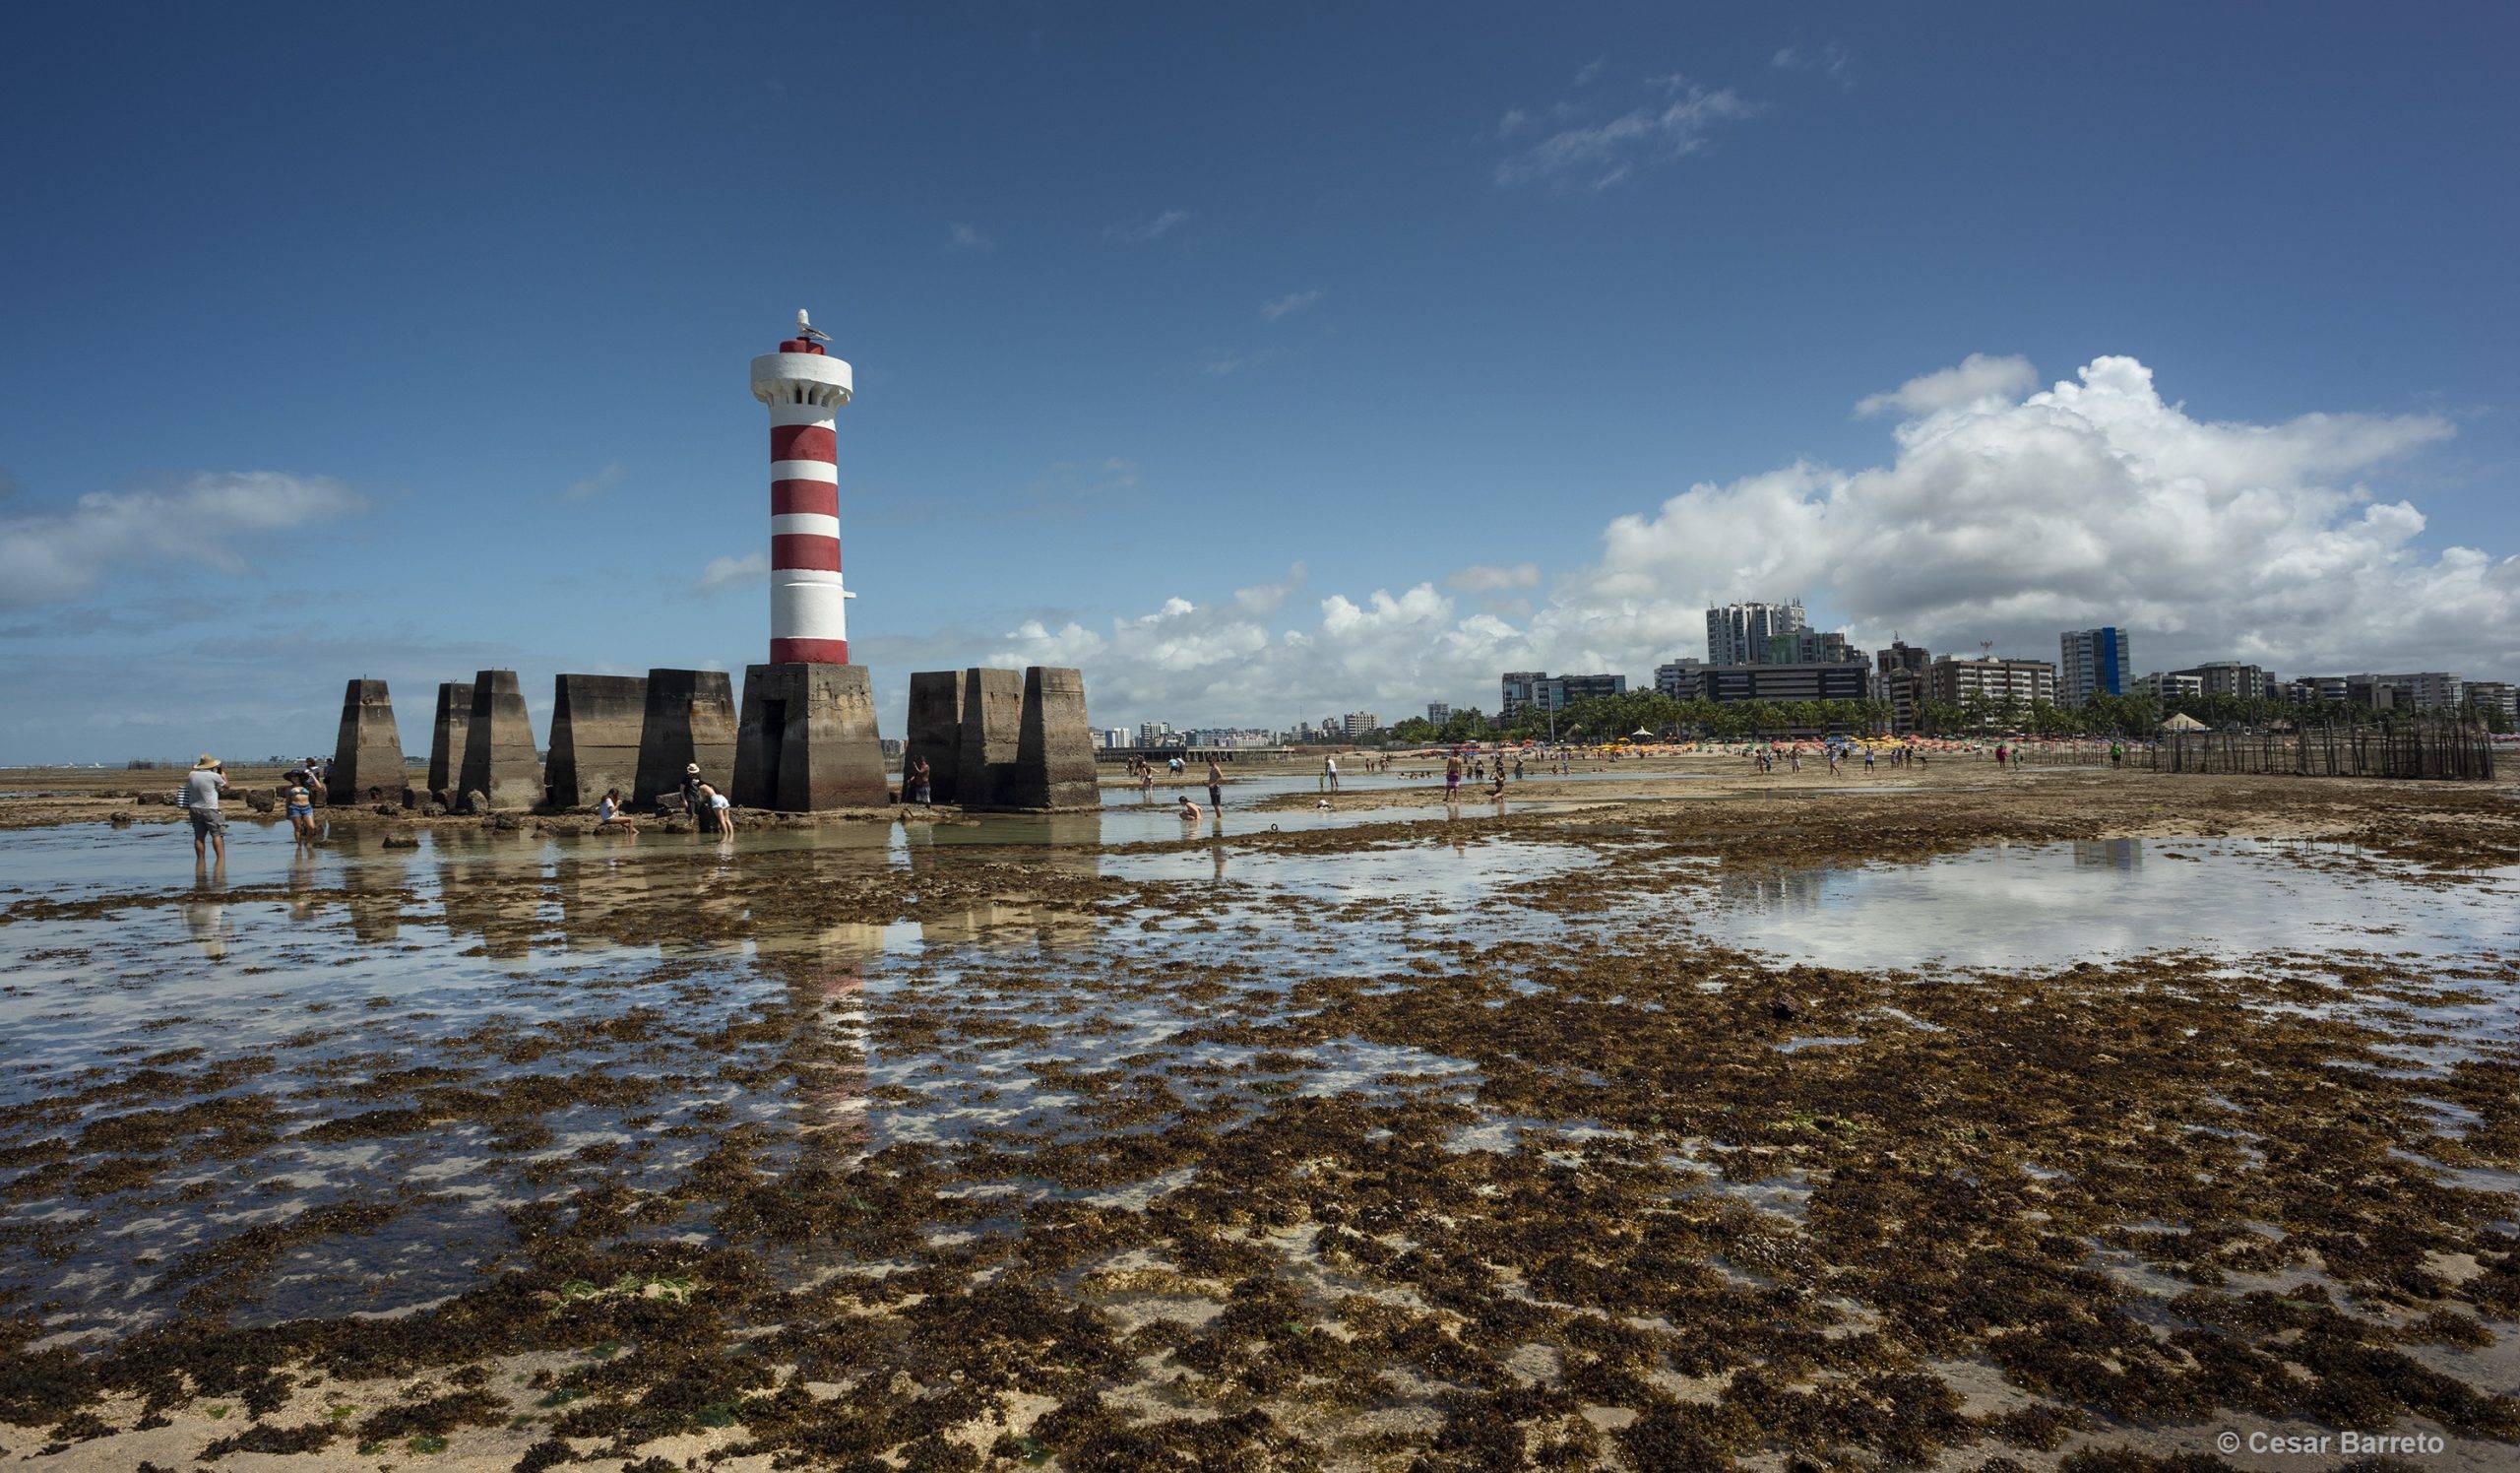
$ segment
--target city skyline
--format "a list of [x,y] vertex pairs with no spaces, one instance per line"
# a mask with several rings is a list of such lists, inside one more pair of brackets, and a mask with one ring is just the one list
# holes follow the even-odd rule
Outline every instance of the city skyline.
[[[13,236],[0,384],[0,682],[52,695],[0,713],[0,762],[317,746],[347,675],[387,678],[403,704],[484,667],[515,669],[542,733],[554,676],[755,660],[765,624],[759,420],[742,366],[803,305],[860,375],[837,447],[852,658],[873,668],[884,733],[898,737],[910,672],[981,664],[1082,667],[1099,726],[1161,719],[1243,726],[1492,701],[1500,670],[1648,672],[1696,646],[1708,604],[1792,597],[1855,645],[2054,651],[2058,630],[2129,627],[2148,671],[2235,659],[2290,673],[2449,670],[2500,681],[2520,675],[2519,379],[2495,326],[2510,315],[2506,11],[2454,6],[2418,29],[2346,7],[2300,7],[2281,26],[2182,8],[2174,59],[2123,18],[2026,17],[1990,7],[1930,32],[1852,4],[1766,17],[1603,6],[1575,22],[1517,10],[1205,15],[699,17],[632,4],[601,29],[527,12],[488,48],[357,13],[296,28],[207,12],[29,14],[0,72],[0,146],[35,229]],[[851,141],[800,176],[782,141],[825,119]]]

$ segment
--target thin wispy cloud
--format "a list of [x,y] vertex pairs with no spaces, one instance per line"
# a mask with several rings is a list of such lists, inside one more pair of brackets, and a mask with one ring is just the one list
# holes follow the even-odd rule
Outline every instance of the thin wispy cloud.
[[1574,85],[1580,87],[1588,85],[1598,77],[1606,62],[1606,55],[1596,58],[1579,69],[1574,78]]
[[1263,317],[1273,321],[1308,309],[1322,300],[1327,293],[1321,288],[1312,288],[1290,293],[1262,304],[1259,311]]
[[624,476],[624,467],[618,462],[607,465],[599,471],[571,482],[560,494],[562,500],[568,502],[583,502],[598,498],[617,487]]
[[994,249],[994,240],[970,224],[957,222],[951,224],[945,245],[946,250],[962,252],[984,252]]
[[1790,45],[1776,51],[1771,60],[1772,69],[1817,72],[1843,84],[1853,57],[1846,47],[1835,41],[1829,41],[1813,51]]
[[1248,352],[1228,352],[1214,355],[1201,364],[1201,371],[1209,376],[1224,377],[1267,365],[1283,355],[1279,349],[1270,348]]
[[693,597],[712,598],[747,586],[759,586],[765,582],[770,571],[767,554],[758,551],[740,556],[721,556],[711,559],[704,567],[701,575],[688,586],[687,592]]
[[1165,211],[1149,219],[1116,224],[1105,228],[1105,238],[1115,242],[1134,244],[1149,242],[1165,236],[1191,219],[1191,212],[1176,209]]
[[[1570,121],[1585,114],[1560,102],[1551,113],[1568,124],[1500,160],[1493,176],[1500,188],[1539,183],[1561,192],[1593,193],[1615,187],[1633,177],[1639,167],[1670,163],[1705,150],[1716,130],[1756,115],[1761,105],[1729,88],[1706,88],[1676,74],[1649,80],[1648,86],[1667,95],[1669,100],[1637,106],[1625,112],[1594,122]],[[1520,133],[1531,125],[1531,114],[1517,108],[1507,113],[1498,137]]]
[[363,511],[366,500],[341,480],[271,472],[196,474],[165,489],[89,492],[62,509],[16,511],[0,519],[0,607],[30,607],[84,598],[111,578],[150,579],[154,569],[209,569],[241,576],[255,566],[240,548],[267,546],[274,538],[303,539],[312,528]]
[[1143,480],[1139,464],[1116,455],[1098,462],[1055,462],[1021,492],[1011,514],[1049,517],[1075,516],[1093,512],[1142,490]]
[[1853,413],[1858,417],[1871,417],[1895,411],[1904,417],[1916,418],[1984,402],[2017,401],[2037,388],[2038,374],[2028,359],[2021,356],[1972,353],[1959,364],[1913,378],[1894,389],[1870,395],[1857,402]]
[[1541,570],[1536,563],[1526,561],[1510,565],[1493,565],[1476,564],[1460,569],[1446,578],[1447,585],[1464,592],[1481,594],[1528,590],[1538,587],[1542,580]]

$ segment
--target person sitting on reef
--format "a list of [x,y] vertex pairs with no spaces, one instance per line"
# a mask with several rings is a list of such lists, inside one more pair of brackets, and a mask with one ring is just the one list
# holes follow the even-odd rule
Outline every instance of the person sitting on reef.
[[1203,809],[1186,794],[1180,797],[1177,814],[1184,823],[1197,823],[1203,815]]
[[624,811],[619,789],[606,790],[598,805],[598,820],[599,829],[610,829],[634,835],[639,831]]

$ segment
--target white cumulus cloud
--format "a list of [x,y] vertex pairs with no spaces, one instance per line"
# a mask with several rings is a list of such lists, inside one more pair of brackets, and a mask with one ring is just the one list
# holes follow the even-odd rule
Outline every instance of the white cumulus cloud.
[[[1606,526],[1594,560],[1551,578],[1533,563],[1479,565],[1398,592],[1325,593],[1301,615],[1283,591],[1200,603],[1180,596],[1104,627],[1032,622],[1011,631],[992,660],[1083,666],[1098,711],[1137,719],[1274,723],[1363,707],[1404,711],[1429,698],[1492,707],[1503,669],[1623,672],[1641,684],[1661,660],[1703,653],[1703,610],[1710,600],[1805,598],[1818,621],[1875,646],[1897,633],[1937,649],[1974,652],[1983,638],[2009,652],[2054,659],[2057,631],[2109,621],[2129,629],[2140,669],[2167,669],[2213,657],[2251,660],[2290,674],[2446,668],[2484,678],[2520,676],[2520,558],[2467,546],[2425,547],[2426,517],[2410,500],[2373,494],[2365,479],[2453,432],[2437,416],[2314,413],[2274,423],[2210,420],[2159,396],[2151,368],[2128,356],[2103,356],[2043,391],[2019,359],[1979,357],[1877,398],[1901,413],[1885,463],[1850,471],[1799,461],[1725,483],[1700,483]],[[1529,613],[1501,616],[1494,599],[1547,584]]]
[[229,574],[248,571],[255,542],[278,539],[354,512],[364,503],[346,483],[334,479],[274,472],[199,473],[169,489],[87,493],[64,509],[16,511],[0,520],[0,604],[24,607],[74,600],[93,592],[107,574],[129,568],[196,562]]

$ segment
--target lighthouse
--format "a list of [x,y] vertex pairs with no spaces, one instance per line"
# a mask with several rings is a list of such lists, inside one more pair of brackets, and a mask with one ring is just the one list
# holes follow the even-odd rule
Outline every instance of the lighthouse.
[[890,801],[868,668],[849,662],[837,494],[836,416],[852,398],[851,366],[826,352],[827,340],[799,310],[794,336],[750,361],[750,392],[770,413],[771,509],[770,636],[768,662],[746,667],[735,757],[733,801],[741,807],[805,812],[844,807],[880,807]]
[[771,509],[770,664],[849,664],[843,580],[837,491],[836,416],[853,395],[851,365],[826,352],[827,336],[812,328],[805,310],[798,310],[795,335],[750,362],[750,393],[769,410]]

